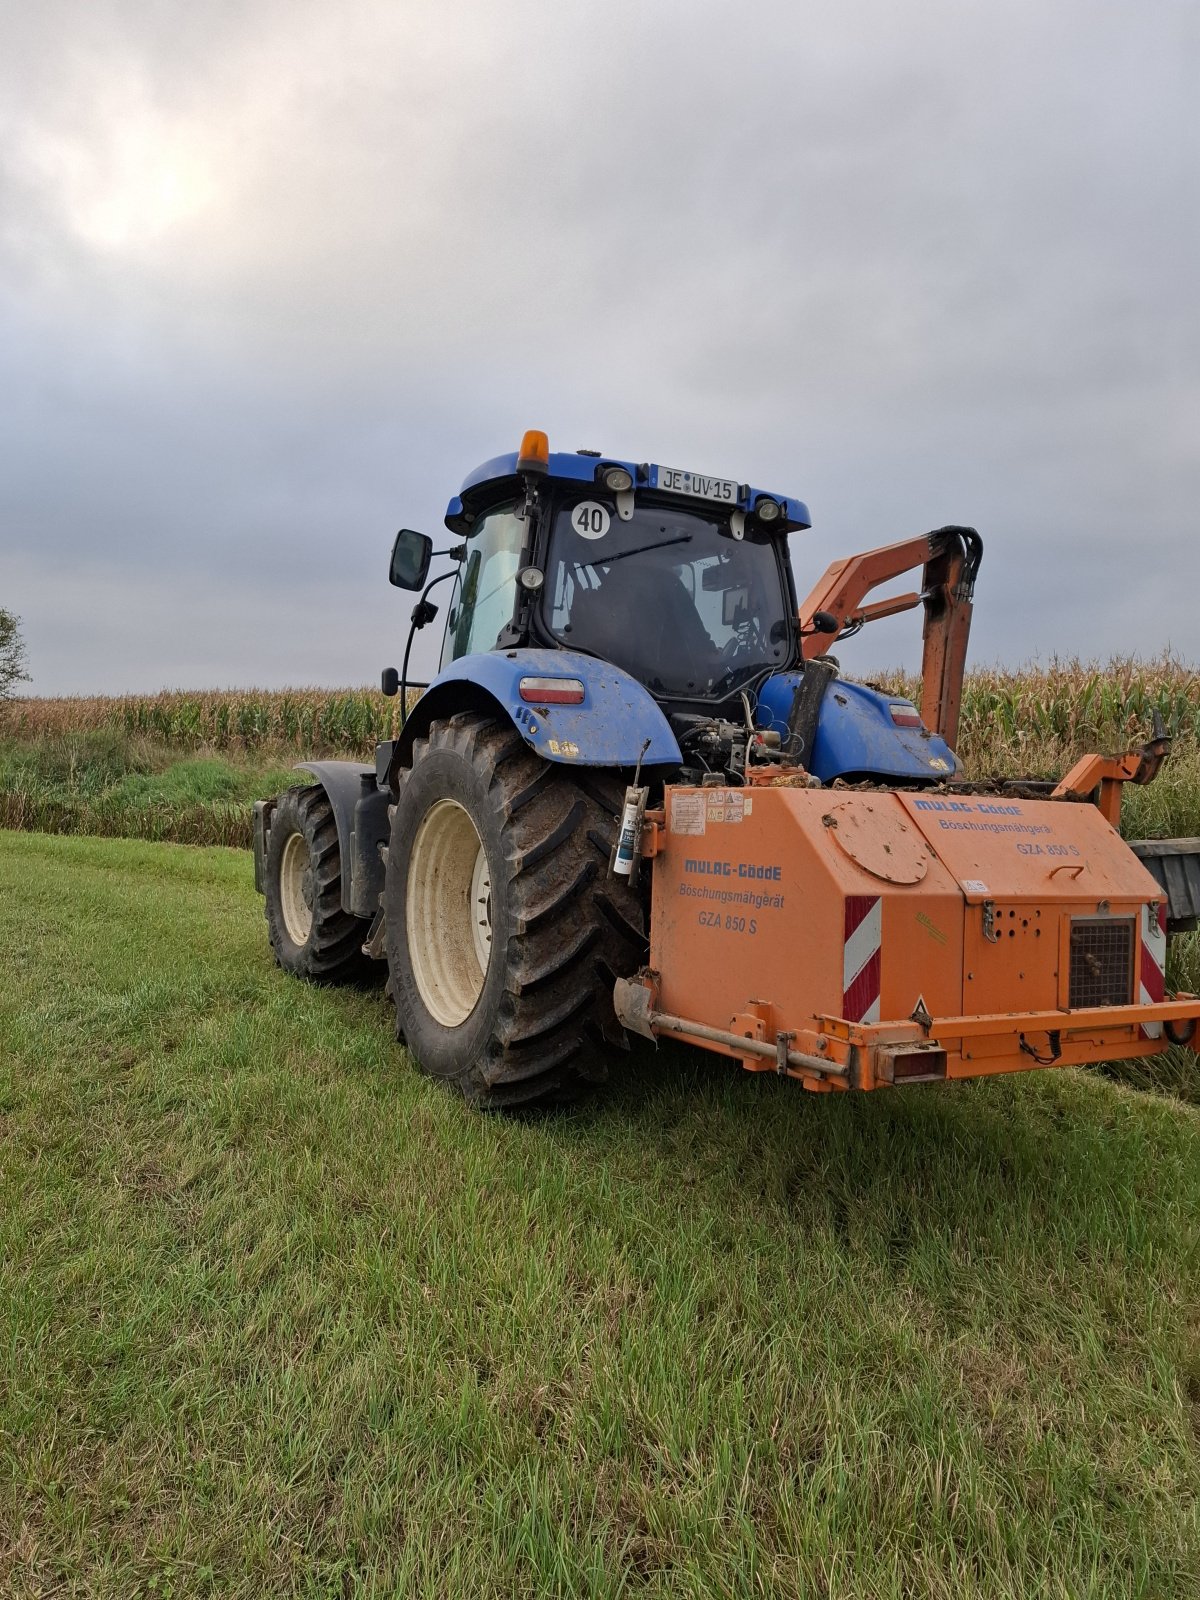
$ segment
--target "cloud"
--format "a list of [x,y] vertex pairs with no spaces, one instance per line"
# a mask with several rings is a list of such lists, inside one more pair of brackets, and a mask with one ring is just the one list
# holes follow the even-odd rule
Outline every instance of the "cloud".
[[[806,497],[818,525],[794,545],[802,592],[836,556],[952,520],[978,524],[987,539],[974,636],[983,659],[1174,646],[1194,655],[1195,508],[1200,501],[1200,335],[1193,308],[1200,267],[1200,198],[1192,92],[1200,48],[1195,9],[1179,0],[1141,11],[1108,0],[836,5],[371,3],[50,4],[15,12],[0,80],[0,598],[25,616],[36,690],[152,688],[166,682],[361,681],[401,650],[407,607],[382,578],[391,535],[401,522],[433,530],[464,472],[539,424],[555,441],[726,472]],[[916,630],[880,630],[856,643],[855,664],[916,657]]]

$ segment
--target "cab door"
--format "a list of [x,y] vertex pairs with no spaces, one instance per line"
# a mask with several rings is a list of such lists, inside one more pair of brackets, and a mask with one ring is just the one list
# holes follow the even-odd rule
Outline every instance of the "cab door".
[[484,512],[475,523],[466,542],[467,553],[453,588],[441,659],[441,668],[462,656],[494,650],[499,636],[513,619],[520,557],[525,542],[527,523],[517,517],[514,504],[508,503]]

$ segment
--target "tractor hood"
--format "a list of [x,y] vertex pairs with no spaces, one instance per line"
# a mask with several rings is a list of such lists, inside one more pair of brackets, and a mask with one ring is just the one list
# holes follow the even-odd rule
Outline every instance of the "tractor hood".
[[[837,678],[823,696],[811,754],[802,757],[805,767],[826,784],[837,778],[865,777],[903,782],[943,782],[960,769],[957,758],[941,737],[920,725],[914,707],[907,700]],[[793,698],[802,680],[800,673],[789,672],[772,675],[758,692],[757,725],[786,735]]]

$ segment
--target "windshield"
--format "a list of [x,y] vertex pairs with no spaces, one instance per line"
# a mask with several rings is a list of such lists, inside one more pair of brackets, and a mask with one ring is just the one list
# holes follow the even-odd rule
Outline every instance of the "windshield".
[[559,507],[554,516],[542,618],[557,640],[618,665],[658,696],[681,699],[723,697],[764,670],[784,665],[791,649],[789,610],[777,554],[767,541],[733,538],[727,514],[638,504],[629,520],[620,520],[611,504],[594,498]]

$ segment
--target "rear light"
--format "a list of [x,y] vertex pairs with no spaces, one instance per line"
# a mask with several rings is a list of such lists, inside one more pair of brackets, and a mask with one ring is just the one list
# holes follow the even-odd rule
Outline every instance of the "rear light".
[[628,492],[633,486],[633,477],[627,469],[617,466],[611,466],[602,470],[601,479],[604,485],[611,491],[615,493]]
[[899,702],[891,702],[890,707],[891,719],[895,725],[908,728],[920,728],[922,725],[920,716],[915,707],[909,703]]
[[531,676],[521,678],[519,685],[520,698],[525,702],[540,704],[581,704],[585,697],[585,687],[582,681],[574,678]]

